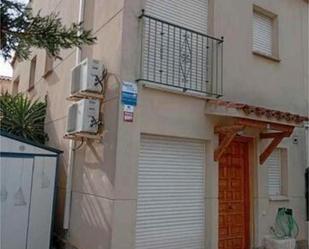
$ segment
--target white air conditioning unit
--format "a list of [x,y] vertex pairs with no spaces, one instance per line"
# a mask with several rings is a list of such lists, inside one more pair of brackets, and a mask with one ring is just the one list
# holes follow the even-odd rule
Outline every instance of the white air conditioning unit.
[[79,92],[83,92],[102,93],[104,88],[103,84],[103,80],[102,78],[104,69],[104,65],[97,60],[87,58],[87,59],[84,60],[78,65],[72,69],[71,86],[71,95],[75,95],[74,94]]
[[66,130],[67,134],[72,134],[80,132],[83,132],[90,133],[94,134],[98,132],[99,118],[100,105],[100,101],[96,99],[83,99],[73,104],[69,107],[68,113],[67,128]]

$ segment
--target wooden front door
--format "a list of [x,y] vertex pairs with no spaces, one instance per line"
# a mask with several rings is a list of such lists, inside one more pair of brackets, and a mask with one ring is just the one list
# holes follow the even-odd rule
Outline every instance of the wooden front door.
[[248,151],[248,143],[245,139],[237,138],[230,144],[225,153],[221,158],[219,162],[219,249],[249,249],[250,241],[249,231],[250,229],[250,219],[249,174]]

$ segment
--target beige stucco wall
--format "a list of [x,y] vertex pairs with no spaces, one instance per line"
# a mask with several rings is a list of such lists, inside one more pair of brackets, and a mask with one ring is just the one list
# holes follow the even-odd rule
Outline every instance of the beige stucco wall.
[[[255,205],[254,203],[256,218],[256,224],[255,237],[257,242],[262,240],[265,235],[269,234],[269,229],[274,223],[275,215],[279,207],[288,207],[293,209],[297,221],[300,227],[300,233],[298,239],[303,240],[308,239],[306,223],[306,209],[304,195],[305,188],[304,179],[304,172],[306,165],[305,159],[306,155],[304,129],[296,129],[292,137],[284,140],[279,146],[279,148],[286,148],[288,152],[288,181],[283,183],[288,189],[288,200],[271,200],[268,195],[267,168],[268,167],[258,166],[256,170],[256,176],[257,184],[255,192]],[[297,144],[292,142],[295,137],[299,138]],[[261,151],[260,147],[257,151]]]
[[[97,44],[83,48],[82,57],[91,57],[101,60],[107,67],[111,75],[108,82],[104,105],[104,139],[100,142],[89,142],[78,150],[74,169],[71,223],[67,239],[79,249],[135,249],[135,218],[137,195],[137,174],[139,143],[142,134],[150,134],[202,140],[206,145],[206,231],[206,244],[208,249],[217,249],[218,205],[218,165],[213,160],[213,152],[217,144],[217,138],[213,133],[214,125],[228,120],[205,115],[206,99],[145,87],[139,84],[138,106],[134,112],[134,123],[123,122],[123,116],[119,95],[119,80],[135,81],[138,77],[140,45],[140,26],[137,18],[144,5],[143,0],[87,0],[85,8],[85,27],[92,28],[98,39]],[[304,114],[308,113],[308,86],[306,82],[308,78],[308,60],[304,51],[307,42],[308,18],[308,4],[301,0],[263,0],[251,1],[237,0],[233,1],[217,0],[210,0],[214,19],[210,21],[212,35],[225,37],[224,50],[224,99]],[[254,227],[252,231],[252,245],[260,246],[264,235],[268,232],[269,226],[273,224],[276,208],[283,205],[294,209],[301,228],[299,239],[306,239],[307,233],[304,216],[304,185],[303,176],[305,165],[304,133],[302,128],[295,131],[299,139],[299,144],[293,144],[291,139],[287,139],[280,145],[289,148],[289,201],[281,202],[269,201],[267,191],[267,168],[259,165],[257,159],[263,145],[255,138],[251,153],[253,188]],[[43,98],[46,94],[49,105],[46,128],[50,138],[49,144],[64,150],[59,169],[57,190],[57,231],[61,230],[62,224],[69,142],[63,138],[65,131],[67,109],[70,103],[65,100],[70,90],[70,70],[75,64],[75,50],[67,50],[60,53],[63,60],[54,61],[54,71],[44,79],[45,51],[34,51],[32,55],[37,55],[37,65],[35,89],[29,92],[30,96]],[[280,63],[275,62],[253,55],[251,51],[252,10],[254,3],[279,15],[279,49]],[[34,0],[33,6],[35,10],[42,9],[43,14],[53,10],[59,12],[65,23],[69,24],[78,19],[78,1],[74,0],[42,1]],[[15,62],[13,80],[20,76],[20,91],[27,92],[28,87],[30,63],[26,62]]]
[[[115,170],[118,108],[119,88],[119,81],[121,45],[123,1],[113,1],[87,0],[85,6],[85,13],[92,13],[85,15],[85,28],[91,28],[98,39],[97,45],[83,48],[82,57],[93,57],[103,62],[108,68],[110,75],[106,88],[106,92],[102,112],[104,116],[104,137],[101,142],[95,141],[87,142],[76,154],[76,161],[73,172],[73,183],[72,204],[70,224],[70,229],[65,238],[73,245],[82,249],[91,248],[110,249],[111,240],[113,213],[115,203],[114,199],[115,191]],[[67,166],[68,162],[69,141],[63,138],[65,131],[68,106],[70,102],[66,100],[70,92],[71,69],[75,66],[76,49],[61,51],[62,60],[55,60],[53,67],[53,72],[46,77],[44,77],[46,51],[34,50],[30,58],[37,56],[35,88],[28,93],[30,61],[15,62],[13,79],[20,77],[20,84],[19,91],[24,92],[35,98],[47,98],[48,104],[48,111],[46,121],[46,130],[49,135],[49,144],[63,150],[64,154],[61,158],[58,171],[57,192],[56,223],[57,233],[61,233],[63,221]],[[59,12],[63,22],[68,25],[73,22],[77,22],[79,1],[73,0],[59,0],[57,1],[33,1],[34,10],[41,9],[43,14],[53,11]]]
[[[308,26],[308,22],[304,21],[308,18],[308,4],[300,0],[295,1],[285,0],[280,1],[274,0],[254,0],[247,1],[239,0],[233,1],[215,0],[214,11],[214,35],[219,36],[223,35],[225,37],[224,50],[224,98],[228,100],[240,101],[256,105],[268,107],[275,109],[305,114],[308,113],[305,102],[308,98],[304,76],[308,71],[308,64],[303,65],[306,57],[305,48],[308,42],[308,37],[304,31]],[[252,54],[252,5],[255,4],[278,15],[279,31],[279,53],[280,63],[274,62]]]

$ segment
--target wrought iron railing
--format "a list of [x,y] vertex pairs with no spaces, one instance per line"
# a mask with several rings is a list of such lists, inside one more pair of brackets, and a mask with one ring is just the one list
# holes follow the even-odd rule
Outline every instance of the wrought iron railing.
[[207,96],[218,97],[222,96],[223,92],[223,38],[220,39],[164,21],[154,17],[149,16],[144,13],[140,16],[143,26],[140,76],[139,81],[144,81],[164,85],[175,88],[180,88],[184,91],[189,91],[202,93]]

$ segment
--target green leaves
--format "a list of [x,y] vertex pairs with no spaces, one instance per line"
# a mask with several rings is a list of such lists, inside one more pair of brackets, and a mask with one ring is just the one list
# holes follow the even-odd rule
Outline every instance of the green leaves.
[[83,45],[91,45],[96,41],[96,37],[92,36],[91,30],[83,30],[82,23],[77,24],[75,23],[68,27],[62,24],[61,19],[58,14],[55,13],[42,17],[39,12],[34,16],[32,13],[31,9],[22,4],[14,2],[13,0],[1,0],[0,4],[1,24],[1,54],[6,60],[12,57],[12,51],[15,51],[17,57],[21,59],[28,59],[31,53],[30,48],[33,47],[46,49],[48,53],[55,57],[59,57],[60,50],[76,47],[80,47]]
[[47,135],[44,131],[44,124],[46,113],[47,103],[38,100],[32,101],[22,94],[18,94],[14,96],[7,93],[2,93],[0,97],[0,125],[1,129],[7,132],[30,140],[36,142],[44,144],[47,139],[48,139]]

